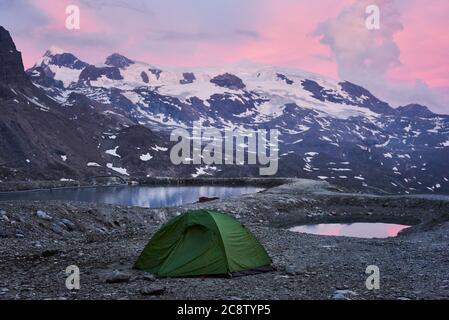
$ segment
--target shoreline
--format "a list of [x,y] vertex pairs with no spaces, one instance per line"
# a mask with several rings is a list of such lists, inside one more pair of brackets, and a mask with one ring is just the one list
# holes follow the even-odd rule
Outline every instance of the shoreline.
[[41,191],[55,189],[78,188],[86,188],[124,186],[130,185],[151,186],[156,185],[160,186],[173,185],[186,185],[190,186],[201,185],[218,185],[241,186],[257,186],[272,187],[288,183],[294,182],[296,178],[182,178],[160,177],[155,177],[153,178],[145,178],[129,179],[127,184],[94,184],[77,180],[71,181],[58,181],[54,180],[42,181],[26,181],[4,182],[0,182],[0,193],[28,191]]

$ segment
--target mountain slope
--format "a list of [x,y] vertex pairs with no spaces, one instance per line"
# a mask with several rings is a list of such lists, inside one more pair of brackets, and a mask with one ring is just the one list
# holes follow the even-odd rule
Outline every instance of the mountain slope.
[[[75,92],[112,107],[116,112],[141,125],[167,133],[174,127],[190,128],[194,121],[201,121],[203,125],[221,128],[253,128],[278,129],[281,135],[279,175],[304,177],[327,180],[337,184],[358,189],[383,190],[396,193],[435,192],[448,192],[449,166],[445,160],[449,154],[449,128],[448,117],[434,114],[423,106],[413,105],[394,109],[386,102],[380,100],[364,88],[348,82],[340,82],[298,70],[244,63],[220,68],[202,68],[191,70],[166,70],[141,62],[137,62],[118,54],[114,54],[107,58],[104,65],[90,65],[81,71],[65,72],[60,76],[55,72],[41,76],[33,76],[37,68],[55,69],[68,67],[58,62],[62,55],[73,55],[59,51],[41,61],[28,71],[35,83],[45,87],[46,83],[61,81],[65,84],[62,92],[54,91],[54,85],[46,86],[48,92],[61,101],[68,92]],[[204,171],[205,168],[194,168],[201,173],[221,176],[246,175],[257,175],[258,171],[251,167],[227,166],[216,166],[214,170]]]
[[[92,65],[61,49],[52,48],[26,73],[31,81],[22,75],[18,75],[20,86],[3,81],[1,106],[9,110],[1,120],[6,143],[0,148],[13,155],[13,162],[3,157],[2,176],[6,178],[87,178],[94,175],[111,174],[133,177],[141,177],[158,175],[195,177],[203,175],[226,176],[258,176],[258,166],[209,166],[195,165],[173,166],[168,158],[172,144],[168,136],[173,128],[191,128],[194,121],[201,121],[207,127],[242,129],[277,129],[280,133],[279,155],[280,159],[278,175],[321,179],[356,190],[371,190],[398,193],[449,192],[449,131],[448,116],[434,114],[424,106],[411,105],[395,109],[386,102],[379,99],[366,89],[353,83],[337,81],[298,70],[245,63],[218,68],[176,69],[164,69],[142,62],[135,61],[116,53],[106,58],[104,64]],[[38,128],[35,142],[26,144],[28,137],[36,133],[30,128]],[[26,159],[36,163],[37,169],[27,170]],[[58,130],[45,129],[50,121]],[[38,161],[30,159],[33,154],[37,154]]]
[[[9,34],[5,29],[0,28],[0,107],[1,111],[0,122],[0,180],[55,179],[89,179],[98,175],[118,174],[113,157],[105,152],[111,141],[109,133],[123,130],[135,123],[121,116],[109,116],[107,106],[76,93],[70,93],[65,98],[65,105],[61,105],[60,101],[53,99],[49,93],[35,86],[24,72],[21,54],[17,51]],[[86,66],[69,55],[62,55],[52,61],[74,69]],[[59,85],[53,86],[57,81],[46,84],[61,94],[63,86]]]

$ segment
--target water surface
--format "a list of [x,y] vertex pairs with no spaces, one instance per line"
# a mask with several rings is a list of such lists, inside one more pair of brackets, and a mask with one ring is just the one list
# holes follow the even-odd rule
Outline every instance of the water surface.
[[11,200],[60,200],[75,201],[132,206],[155,208],[178,206],[185,204],[197,202],[200,197],[209,197],[230,198],[245,194],[255,193],[264,189],[260,188],[247,186],[242,187],[226,186],[115,186],[114,187],[68,188],[48,190],[43,190],[20,192],[0,193],[0,201]]
[[307,225],[297,226],[288,230],[295,232],[312,234],[326,236],[343,236],[361,238],[383,238],[396,237],[400,231],[401,231],[411,226],[404,225],[381,223],[355,223],[351,224],[327,224]]

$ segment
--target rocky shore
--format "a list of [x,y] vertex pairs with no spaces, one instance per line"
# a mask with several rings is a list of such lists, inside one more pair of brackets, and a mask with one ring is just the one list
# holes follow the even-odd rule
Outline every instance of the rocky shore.
[[[324,182],[305,180],[289,180],[256,194],[242,196],[237,199],[224,199],[172,208],[152,209],[83,203],[50,201],[46,202],[34,201],[0,202],[0,299],[315,299],[449,299],[449,201],[443,199],[435,200],[416,197],[390,197],[341,193]],[[274,272],[235,278],[156,279],[150,275],[132,268],[135,260],[151,236],[165,221],[189,209],[199,207],[212,208],[230,213],[243,222],[257,236],[273,259]],[[302,223],[387,222],[413,225],[396,238],[380,239],[362,239],[343,237],[328,237],[294,233],[287,228]],[[81,273],[81,289],[70,291],[65,287],[65,269],[72,264],[78,266]],[[365,287],[365,268],[370,265],[378,265],[381,276],[380,289],[371,291]]]

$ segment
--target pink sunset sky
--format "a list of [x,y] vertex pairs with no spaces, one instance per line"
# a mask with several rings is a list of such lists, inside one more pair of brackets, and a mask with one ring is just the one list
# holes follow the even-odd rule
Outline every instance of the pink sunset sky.
[[[26,67],[31,67],[51,45],[60,47],[91,63],[103,62],[106,56],[116,51],[132,59],[143,61],[159,66],[181,66],[186,67],[218,65],[248,60],[261,63],[298,68],[335,78],[352,81],[365,87],[394,106],[415,102],[428,105],[433,111],[449,113],[449,33],[446,26],[449,16],[449,0],[442,0],[212,0],[0,0],[0,24],[9,30],[22,53]],[[81,30],[69,30],[65,29],[66,7],[71,4],[78,5],[81,10]],[[381,11],[380,30],[368,30],[365,26],[365,7],[376,3]]]

